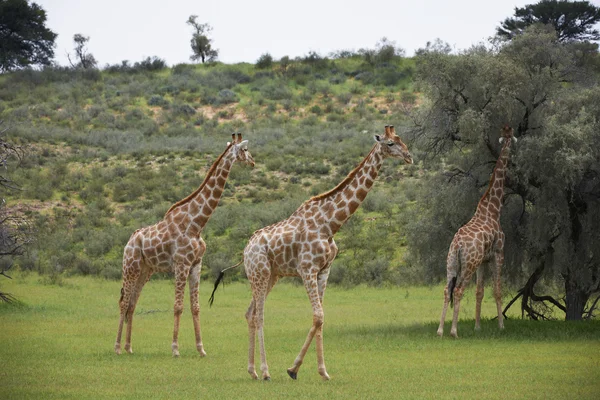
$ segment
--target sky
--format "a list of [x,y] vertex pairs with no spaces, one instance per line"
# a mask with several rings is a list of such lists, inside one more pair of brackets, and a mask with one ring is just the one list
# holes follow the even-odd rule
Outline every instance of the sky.
[[[213,44],[219,51],[219,60],[226,63],[248,62],[253,63],[264,53],[269,53],[277,60],[286,55],[292,58],[315,51],[323,56],[340,49],[373,48],[382,37],[386,37],[404,49],[409,56],[428,42],[440,38],[456,49],[465,49],[492,36],[500,22],[514,13],[514,8],[537,2],[533,0],[360,0],[308,0],[296,1],[274,0],[100,0],[34,0],[47,12],[46,26],[57,34],[55,57],[59,65],[68,65],[67,52],[73,52],[73,34],[80,33],[89,37],[88,50],[98,61],[100,66],[119,63],[123,60],[138,61],[150,56],[158,56],[171,65],[190,61],[192,28],[185,23],[190,15],[198,15],[198,22],[208,22],[213,28],[211,35]],[[600,0],[591,0],[599,6]]]

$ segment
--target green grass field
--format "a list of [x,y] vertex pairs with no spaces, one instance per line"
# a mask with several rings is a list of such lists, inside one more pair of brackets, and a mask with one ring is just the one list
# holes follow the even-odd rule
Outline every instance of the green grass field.
[[340,398],[567,398],[574,399],[597,398],[600,391],[600,321],[572,323],[560,322],[535,322],[518,319],[514,314],[506,323],[506,330],[499,333],[494,316],[494,305],[489,287],[484,300],[482,330],[474,333],[474,288],[470,289],[463,302],[458,340],[435,336],[442,300],[442,287],[419,287],[378,289],[363,287],[348,289],[330,286],[325,297],[325,360],[332,381],[323,382],[317,372],[314,344],[310,350],[295,382],[285,374],[300,349],[312,321],[310,304],[302,286],[284,282],[278,284],[268,298],[265,315],[265,337],[271,382],[253,381],[247,373],[247,329],[244,314],[250,299],[249,285],[241,283],[231,284],[218,291],[214,307],[205,306],[212,287],[207,281],[201,284],[203,342],[209,357],[200,358],[195,350],[192,322],[188,304],[183,315],[180,337],[181,358],[173,359],[171,353],[173,282],[166,280],[152,280],[145,288],[136,311],[132,340],[134,355],[114,355],[113,348],[118,319],[119,282],[79,277],[65,279],[62,286],[42,284],[39,276],[14,274],[13,280],[2,279],[2,288],[22,301],[20,306],[0,305],[0,399],[41,398],[201,398],[205,399]]

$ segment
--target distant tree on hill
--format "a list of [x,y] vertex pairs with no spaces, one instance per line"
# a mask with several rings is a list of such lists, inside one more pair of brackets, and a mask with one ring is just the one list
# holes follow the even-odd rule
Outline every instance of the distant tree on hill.
[[265,53],[260,56],[256,63],[256,68],[261,69],[268,69],[272,67],[273,62],[273,58],[269,53]]
[[364,57],[366,63],[372,66],[382,63],[390,62],[396,56],[403,56],[405,53],[402,48],[397,46],[395,41],[391,41],[387,38],[383,36],[376,44],[375,48],[371,49],[367,48],[359,49],[358,53]]
[[517,35],[522,34],[527,27],[535,23],[551,24],[557,32],[559,41],[575,41],[596,40],[600,40],[600,32],[593,27],[600,21],[600,8],[586,1],[547,0],[543,0],[535,4],[531,4],[521,8],[516,7],[514,17],[505,19],[497,29],[497,34],[501,37],[508,39],[512,39]]
[[73,40],[75,44],[74,51],[75,51],[76,63],[73,63],[69,54],[67,54],[70,63],[73,68],[81,68],[85,69],[94,68],[97,66],[97,62],[95,58],[92,54],[88,52],[86,46],[90,39],[90,38],[78,33],[74,35]]
[[33,65],[50,65],[54,55],[55,40],[58,35],[46,27],[46,11],[34,2],[30,4],[25,0],[0,0],[0,73]]
[[194,32],[190,43],[193,53],[189,58],[193,61],[201,60],[202,63],[216,61],[218,57],[218,49],[213,48],[212,44],[213,40],[207,36],[214,29],[207,23],[201,24],[196,21],[198,17],[197,15],[191,15],[188,19],[186,23],[194,28]]

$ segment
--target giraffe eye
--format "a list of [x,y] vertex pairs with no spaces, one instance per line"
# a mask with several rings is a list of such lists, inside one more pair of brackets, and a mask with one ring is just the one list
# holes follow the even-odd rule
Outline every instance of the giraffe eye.
[[393,142],[390,142],[386,144],[391,147],[392,146],[396,143]]

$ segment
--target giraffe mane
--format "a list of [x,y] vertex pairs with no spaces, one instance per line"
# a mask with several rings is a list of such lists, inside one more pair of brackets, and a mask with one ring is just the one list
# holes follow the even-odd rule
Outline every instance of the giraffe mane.
[[165,217],[175,208],[188,202],[198,194],[206,185],[208,181],[213,174],[217,167],[220,162],[229,149],[236,143],[233,142],[228,144],[225,150],[212,165],[208,171],[203,181],[197,189],[192,193],[183,199],[177,202],[171,206],[165,214]]
[[359,165],[348,174],[344,180],[340,182],[337,186],[330,190],[321,194],[314,196],[307,201],[319,200],[328,197],[337,193],[342,190],[343,187],[355,177],[359,170],[361,170],[364,165],[369,157],[375,150],[377,144],[375,144],[368,155],[363,159]]
[[[492,188],[494,181],[495,181],[496,171],[499,166],[501,155],[500,155],[496,162],[490,178],[488,186],[485,192],[481,198],[478,204],[478,206],[485,200],[489,193],[491,188]],[[516,142],[516,138],[512,137],[508,137],[509,140],[505,140],[501,142],[503,145],[501,150],[501,154],[509,144],[510,139],[511,140],[515,140]],[[506,129],[506,125],[504,129],[505,131]],[[508,129],[512,130],[512,127]],[[505,137],[501,137],[502,140]]]

